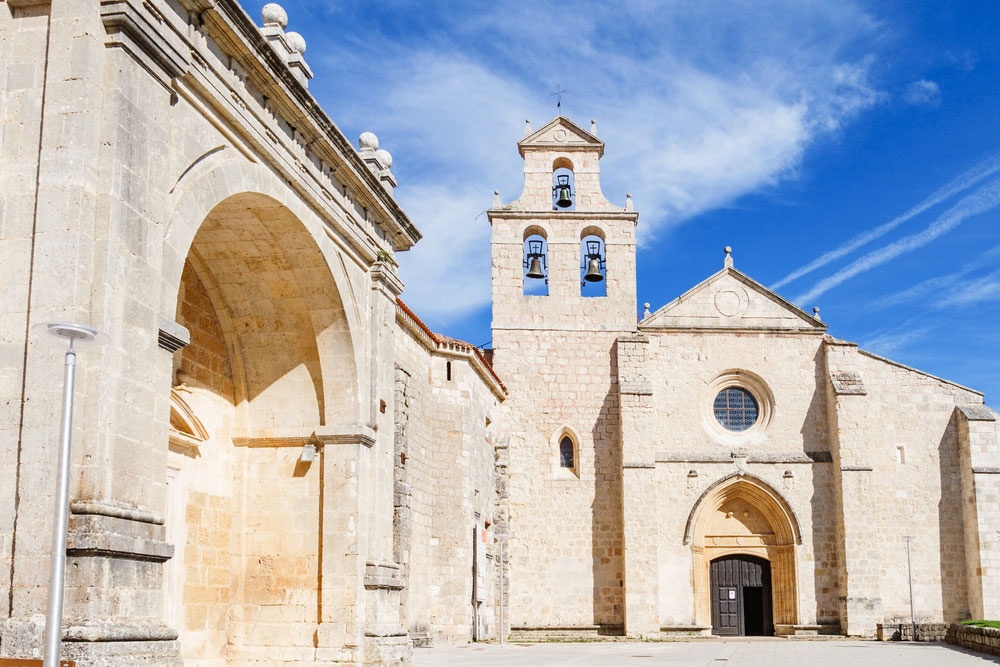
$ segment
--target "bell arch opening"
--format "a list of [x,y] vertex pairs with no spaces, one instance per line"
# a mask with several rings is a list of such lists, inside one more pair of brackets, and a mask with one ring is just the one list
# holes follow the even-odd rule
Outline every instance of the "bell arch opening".
[[[257,193],[241,193],[222,200],[204,217],[189,247],[177,291],[176,320],[190,331],[191,343],[175,355],[172,387],[174,420],[168,463],[171,469],[167,530],[176,552],[166,571],[166,607],[179,632],[185,664],[203,665],[255,656],[259,624],[267,624],[273,645],[311,646],[322,603],[322,555],[325,549],[346,551],[347,545],[323,544],[323,453],[310,458],[302,453],[315,431],[359,422],[358,362],[344,302],[328,258],[303,221],[275,199]],[[199,440],[192,442],[190,424],[200,425]]]
[[552,198],[553,210],[576,210],[576,195],[574,166],[571,160],[565,157],[560,157],[554,160],[552,168]]
[[549,270],[548,236],[545,229],[536,225],[531,225],[525,229],[523,236],[522,263],[524,271],[522,278],[522,291],[523,295],[548,296]]
[[580,281],[581,297],[602,297],[607,296],[607,248],[604,230],[596,226],[588,226],[580,234]]
[[801,542],[798,523],[790,507],[780,494],[764,481],[748,475],[733,475],[719,481],[705,492],[692,509],[683,539],[692,549],[692,578],[694,585],[695,622],[699,625],[711,626],[715,634],[747,634],[748,626],[754,633],[773,634],[775,626],[798,624],[795,548]]

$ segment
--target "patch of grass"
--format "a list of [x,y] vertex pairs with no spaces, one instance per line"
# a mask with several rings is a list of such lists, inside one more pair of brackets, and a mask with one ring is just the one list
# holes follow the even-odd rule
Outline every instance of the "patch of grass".
[[965,620],[967,621],[962,621],[962,625],[977,627],[1000,628],[1000,621],[994,620]]

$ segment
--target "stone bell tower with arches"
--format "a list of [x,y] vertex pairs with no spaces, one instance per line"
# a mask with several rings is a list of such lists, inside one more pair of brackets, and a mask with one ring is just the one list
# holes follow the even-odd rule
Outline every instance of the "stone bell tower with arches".
[[638,217],[628,196],[624,206],[611,203],[601,191],[599,162],[605,150],[594,125],[589,132],[561,115],[535,131],[528,130],[517,146],[524,161],[524,190],[517,200],[503,205],[498,194],[488,215],[492,227],[493,365],[511,393],[502,406],[506,439],[510,481],[508,501],[501,500],[498,521],[508,520],[509,547],[505,570],[508,617],[505,626],[512,630],[537,624],[537,610],[552,607],[547,620],[552,626],[597,628],[616,633],[624,628],[621,457],[615,347],[617,339],[636,332],[636,291],[635,230]]
[[[524,162],[524,189],[518,200],[502,205],[498,196],[488,214],[492,228],[494,342],[500,331],[542,327],[557,330],[592,331],[633,330],[636,320],[635,213],[628,195],[625,207],[608,202],[601,190],[599,161],[604,152],[604,143],[596,135],[596,123],[590,133],[560,115],[538,130],[528,133],[517,145]],[[536,272],[532,272],[530,259],[537,259]]]

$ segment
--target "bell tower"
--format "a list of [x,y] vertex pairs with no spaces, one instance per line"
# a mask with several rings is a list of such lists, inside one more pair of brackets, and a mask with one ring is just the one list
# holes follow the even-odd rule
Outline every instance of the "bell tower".
[[502,346],[503,332],[525,328],[580,331],[633,331],[636,321],[635,270],[635,228],[638,217],[627,198],[625,207],[613,205],[601,193],[599,161],[604,152],[604,143],[596,135],[596,126],[589,132],[560,115],[535,132],[529,132],[517,145],[524,162],[524,191],[516,201],[501,205],[498,197],[488,214],[492,229],[492,285],[494,346]]
[[503,205],[498,196],[488,214],[492,230],[493,366],[510,391],[501,407],[503,431],[496,440],[506,443],[509,477],[508,509],[498,509],[498,525],[512,537],[511,557],[505,571],[512,585],[506,591],[512,627],[535,619],[531,611],[548,607],[553,599],[564,601],[551,623],[565,627],[602,627],[613,633],[624,626],[622,477],[617,378],[617,341],[636,332],[635,213],[628,198],[624,207],[611,204],[600,191],[599,162],[605,148],[594,127],[589,132],[560,115],[535,132],[529,130],[517,146],[524,161],[524,189],[519,199]]

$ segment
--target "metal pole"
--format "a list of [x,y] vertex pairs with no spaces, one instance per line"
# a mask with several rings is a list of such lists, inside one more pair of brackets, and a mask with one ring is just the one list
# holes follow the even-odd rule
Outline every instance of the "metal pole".
[[500,563],[500,599],[499,603],[500,615],[499,627],[500,635],[500,645],[504,646],[504,540],[500,540],[499,547]]
[[55,507],[55,520],[52,543],[52,557],[45,631],[43,667],[58,667],[60,658],[61,644],[61,628],[64,590],[66,555],[66,538],[67,534],[71,436],[76,354],[73,349],[73,341],[70,337],[70,345],[65,355],[64,384]]
[[911,557],[910,542],[916,536],[907,535],[903,537],[906,539],[909,593],[911,617],[912,641],[917,641],[917,630],[915,621],[913,587],[912,574]]

